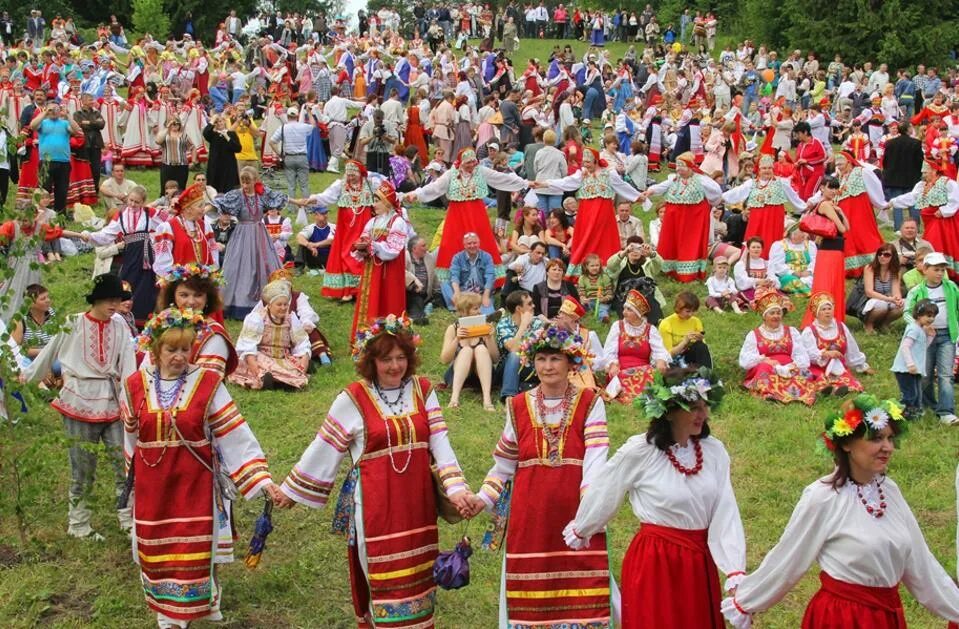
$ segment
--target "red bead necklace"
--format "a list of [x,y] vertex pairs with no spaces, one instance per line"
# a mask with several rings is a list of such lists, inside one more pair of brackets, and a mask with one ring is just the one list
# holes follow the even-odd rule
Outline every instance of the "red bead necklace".
[[698,439],[692,438],[694,448],[696,463],[692,468],[685,467],[677,458],[671,448],[666,450],[666,455],[673,467],[682,474],[686,476],[692,476],[698,474],[701,470],[703,466],[703,455],[701,446]]
[[878,519],[883,517],[886,510],[887,505],[885,501],[885,496],[882,487],[882,482],[877,480],[876,484],[878,492],[878,505],[870,504],[862,494],[862,486],[856,483],[856,490],[858,498],[868,514]]

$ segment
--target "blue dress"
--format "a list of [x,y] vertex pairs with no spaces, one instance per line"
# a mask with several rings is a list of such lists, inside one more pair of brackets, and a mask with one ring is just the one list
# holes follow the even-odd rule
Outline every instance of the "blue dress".
[[307,140],[307,152],[308,162],[310,170],[322,172],[326,170],[328,163],[328,158],[321,135],[319,127],[314,126],[313,130]]

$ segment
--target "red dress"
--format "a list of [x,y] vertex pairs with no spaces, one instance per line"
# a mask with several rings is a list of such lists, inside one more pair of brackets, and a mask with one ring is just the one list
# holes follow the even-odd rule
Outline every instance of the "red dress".
[[[37,132],[30,129],[28,125],[21,130],[26,135],[24,143],[29,153],[28,160],[20,165],[17,195],[17,200],[32,200],[34,190],[40,186],[39,177],[40,160],[37,136]],[[38,106],[35,110],[31,121],[41,114],[42,110]]]
[[[815,401],[817,392],[816,387],[809,379],[801,375],[794,375],[786,377],[778,375],[771,364],[761,362],[746,371],[744,387],[758,398],[785,403],[798,401],[811,406]],[[772,359],[781,365],[791,364],[793,349],[792,328],[784,325],[781,339],[768,339],[756,329],[751,332],[755,337],[758,351],[764,357]]]
[[620,370],[618,377],[622,386],[622,390],[616,399],[620,403],[627,404],[640,395],[648,384],[654,380],[655,369],[651,362],[652,349],[649,340],[651,326],[648,322],[643,324],[645,330],[638,336],[632,336],[627,333],[624,322],[620,319],[619,323],[618,358]]
[[664,195],[665,209],[658,247],[658,252],[663,259],[662,269],[664,274],[680,282],[690,282],[705,279],[708,262],[709,238],[711,226],[711,208],[697,175],[685,180],[677,176],[671,180]]
[[382,260],[371,252],[366,258],[361,276],[350,336],[351,340],[355,339],[356,330],[359,325],[371,323],[378,318],[392,314],[399,317],[406,309],[405,276],[406,272],[404,255],[407,232],[405,219],[399,213],[393,213],[384,225],[380,216],[371,220],[369,232],[371,243],[376,242],[391,248],[396,257],[390,260]]
[[783,238],[785,226],[785,195],[781,189],[782,183],[777,179],[770,180],[763,188],[759,187],[760,180],[755,180],[744,205],[750,212],[742,242],[748,242],[752,237],[760,237],[763,242],[763,249],[762,258],[768,259],[771,245]]
[[835,388],[844,387],[853,392],[863,392],[863,386],[851,373],[845,363],[845,357],[848,347],[848,343],[844,325],[837,321],[837,337],[833,339],[822,339],[818,329],[813,323],[810,328],[816,340],[819,351],[838,351],[844,356],[840,360],[846,369],[842,375],[826,375],[824,367],[811,363],[809,369],[813,374],[816,385],[819,390],[829,387]]
[[567,279],[571,281],[580,276],[582,263],[586,256],[592,253],[599,255],[602,260],[606,260],[621,249],[618,230],[616,226],[616,213],[614,205],[615,193],[609,182],[609,172],[605,169],[599,169],[593,174],[583,173],[582,184],[576,194],[580,202],[577,214],[575,236],[572,241],[569,264],[567,271]]
[[[826,239],[820,239],[816,259],[813,276],[813,282],[810,294],[824,291],[832,295],[834,302],[834,310],[837,321],[842,321],[845,316],[845,288],[844,238],[841,236],[836,238]],[[805,327],[811,324],[816,314],[807,308],[800,326]]]
[[834,578],[824,571],[820,573],[821,588],[813,597],[807,607],[803,618],[802,629],[906,629],[907,625],[897,586],[891,587],[871,587],[844,582]]
[[841,186],[837,199],[837,204],[847,218],[850,228],[845,235],[844,253],[846,277],[859,277],[862,273],[862,269],[872,261],[879,246],[883,244],[884,240],[878,229],[872,203],[864,183],[862,167],[855,167],[841,182]]
[[530,394],[524,393],[511,398],[511,415],[515,430],[518,464],[514,478],[506,539],[505,581],[507,614],[510,627],[551,627],[574,626],[570,618],[576,618],[578,627],[608,627],[611,618],[609,566],[604,532],[593,536],[588,549],[569,551],[560,532],[563,525],[574,518],[578,507],[586,447],[585,424],[597,396],[592,390],[580,390],[574,400],[568,423],[552,429],[558,433],[557,446],[550,446],[544,431],[551,430],[538,421]]
[[[431,386],[426,378],[418,378],[414,386],[416,411],[403,422],[403,417],[390,422],[381,414],[367,387],[361,382],[350,383],[345,390],[363,416],[365,435],[364,453],[355,467],[364,497],[362,512],[368,575],[364,573],[356,544],[348,546],[350,578],[355,615],[360,629],[387,625],[392,628],[431,627],[437,587],[431,573],[437,553],[438,535],[437,518],[429,451],[430,426],[425,404]],[[401,474],[395,465],[407,465]],[[392,455],[384,453],[392,446]]]
[[816,138],[812,138],[808,141],[800,144],[796,150],[796,160],[805,160],[805,164],[796,166],[793,176],[793,186],[801,198],[806,201],[815,194],[824,175],[826,157],[825,150],[821,142]]
[[959,280],[959,218],[959,214],[955,214],[949,217],[935,216],[939,210],[949,202],[947,188],[949,180],[945,177],[939,177],[931,188],[918,196],[915,206],[920,212],[924,225],[923,238],[931,244],[935,251],[943,253],[947,262],[947,269],[952,279]]
[[336,299],[356,295],[359,279],[363,269],[363,262],[351,255],[352,246],[361,236],[364,228],[372,216],[373,195],[367,180],[363,179],[358,189],[347,188],[344,178],[343,188],[337,199],[336,235],[330,248],[321,294],[325,297]]
[[429,155],[425,140],[425,135],[423,126],[420,120],[420,112],[419,108],[414,106],[408,109],[408,117],[407,128],[405,134],[405,142],[406,146],[415,146],[418,150],[418,157],[421,167],[425,168],[429,161]]

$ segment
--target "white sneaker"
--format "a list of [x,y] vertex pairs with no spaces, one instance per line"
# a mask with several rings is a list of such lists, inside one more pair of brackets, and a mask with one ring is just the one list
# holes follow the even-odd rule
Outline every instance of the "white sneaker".
[[959,424],[959,418],[955,414],[949,413],[951,414],[941,415],[939,418],[940,423],[944,425],[955,425]]

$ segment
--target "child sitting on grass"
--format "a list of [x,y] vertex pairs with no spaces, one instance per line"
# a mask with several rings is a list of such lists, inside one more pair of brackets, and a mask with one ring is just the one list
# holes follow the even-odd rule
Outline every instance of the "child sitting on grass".
[[594,313],[602,324],[608,324],[610,319],[610,307],[613,297],[613,291],[610,277],[606,274],[600,257],[596,254],[589,254],[583,259],[582,271],[578,283],[578,290],[586,310]]
[[727,306],[737,314],[744,314],[744,310],[748,305],[746,300],[738,290],[734,280],[729,274],[729,262],[727,258],[720,256],[713,261],[714,272],[706,281],[708,296],[706,300],[706,306],[718,313],[722,313]]

